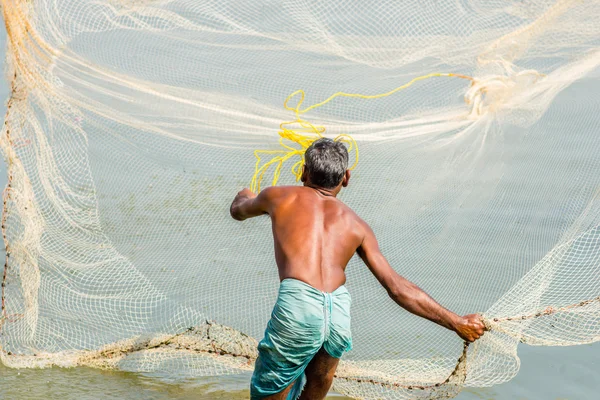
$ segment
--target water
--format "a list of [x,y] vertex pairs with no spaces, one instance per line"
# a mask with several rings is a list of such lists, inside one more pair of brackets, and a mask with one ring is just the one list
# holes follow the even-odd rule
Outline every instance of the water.
[[[198,400],[219,399],[247,399],[249,395],[248,389],[249,375],[198,379],[178,381],[174,378],[158,378],[141,374],[116,371],[105,371],[87,368],[60,369],[62,368],[15,370],[0,366],[0,399],[59,399],[63,400],[88,399],[147,399],[151,400],[174,399],[194,399]],[[522,359],[522,367],[516,378],[509,382],[492,388],[466,389],[456,398],[460,400],[501,400],[505,399],[526,400],[566,400],[597,399],[600,392],[600,342],[592,345],[558,348],[521,346],[519,353]],[[327,399],[340,400],[346,398],[332,393]]]
[[[0,399],[135,399],[247,399],[249,375],[183,380],[116,371],[105,371],[88,368],[65,369],[57,368],[38,370],[13,370],[0,365]],[[513,399],[522,400],[597,399],[600,395],[600,342],[591,345],[557,348],[521,346],[519,350],[522,366],[518,375],[509,382],[492,388],[466,389],[456,398],[462,400],[486,399]],[[0,99],[6,99],[8,92],[5,81],[0,80]],[[4,187],[6,180],[6,172],[3,164],[0,169],[0,187]],[[5,31],[0,32],[0,47],[4,52],[5,42]],[[344,399],[340,395],[331,394],[330,399]]]

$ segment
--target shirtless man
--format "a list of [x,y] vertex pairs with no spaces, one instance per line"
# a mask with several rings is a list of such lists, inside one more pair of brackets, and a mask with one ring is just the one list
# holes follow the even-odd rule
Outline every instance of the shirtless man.
[[246,188],[235,197],[230,210],[233,218],[240,221],[265,214],[271,217],[276,259],[281,283],[278,297],[263,339],[258,346],[259,353],[251,383],[251,399],[266,399],[275,400],[294,399],[309,400],[324,399],[331,385],[341,355],[351,349],[350,318],[350,296],[344,286],[346,280],[345,269],[352,256],[357,253],[396,303],[411,313],[427,319],[457,333],[462,339],[471,342],[483,335],[485,328],[479,316],[474,314],[461,317],[442,307],[418,287],[401,276],[391,267],[380,251],[372,229],[348,207],[335,197],[343,187],[347,187],[350,179],[347,149],[342,143],[320,138],[307,149],[302,179],[304,186],[270,187],[256,195]]

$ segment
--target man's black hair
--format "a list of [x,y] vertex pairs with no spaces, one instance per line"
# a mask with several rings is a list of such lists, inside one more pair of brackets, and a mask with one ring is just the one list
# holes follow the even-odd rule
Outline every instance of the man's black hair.
[[305,151],[305,164],[310,182],[314,185],[328,189],[332,189],[338,186],[342,180],[347,169],[349,156],[347,148],[343,143],[327,138],[322,138],[313,142],[309,148]]

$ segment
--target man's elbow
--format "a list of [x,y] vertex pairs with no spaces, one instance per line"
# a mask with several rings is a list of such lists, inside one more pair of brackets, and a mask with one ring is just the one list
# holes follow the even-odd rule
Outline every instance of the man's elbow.
[[394,286],[395,287],[391,287],[387,288],[387,291],[390,298],[397,302],[401,302],[403,300],[404,294],[399,288]]
[[405,304],[410,303],[413,298],[414,294],[409,285],[408,287],[401,282],[394,280],[386,286],[387,291],[389,296],[395,301],[400,304]]

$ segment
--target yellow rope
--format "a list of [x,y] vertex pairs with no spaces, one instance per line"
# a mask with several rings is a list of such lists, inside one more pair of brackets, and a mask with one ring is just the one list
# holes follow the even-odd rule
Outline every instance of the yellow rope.
[[[406,88],[418,81],[434,77],[456,77],[473,81],[473,77],[450,73],[433,73],[417,77],[405,84],[385,93],[373,95],[366,95],[354,93],[337,92],[325,100],[304,109],[300,109],[305,97],[305,92],[301,90],[295,91],[284,100],[284,108],[295,113],[295,120],[281,123],[279,133],[280,137],[279,142],[283,149],[279,150],[255,150],[254,154],[256,158],[255,172],[250,187],[253,192],[258,193],[261,189],[261,185],[264,175],[270,167],[276,164],[272,182],[273,187],[277,183],[284,163],[296,155],[301,158],[290,168],[295,176],[298,182],[301,178],[305,152],[314,141],[322,137],[326,129],[322,126],[316,126],[307,121],[302,119],[300,115],[326,104],[337,97],[350,97],[366,99],[374,99],[386,97]],[[355,161],[349,169],[354,169],[359,162],[359,154],[357,142],[349,134],[341,134],[333,139],[348,144],[348,152],[355,151]],[[299,94],[300,99],[295,107],[287,106],[290,99]],[[261,155],[270,155],[271,159],[261,166]],[[299,148],[286,143],[287,140],[300,146]],[[295,124],[300,126],[294,129],[290,126]]]

